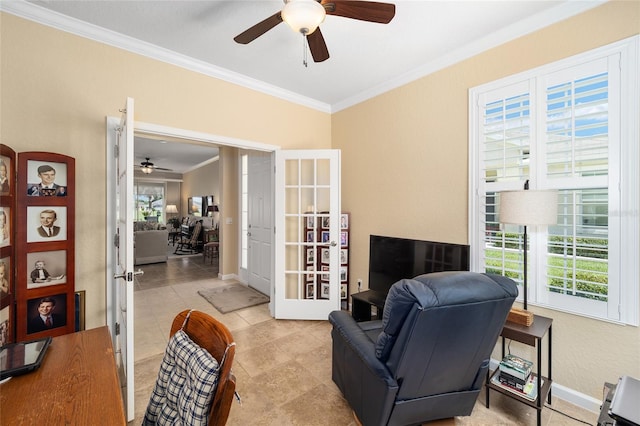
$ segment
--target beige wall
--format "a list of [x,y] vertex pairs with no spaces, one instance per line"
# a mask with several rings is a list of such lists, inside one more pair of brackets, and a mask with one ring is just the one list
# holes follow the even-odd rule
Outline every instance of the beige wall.
[[239,158],[240,154],[238,149],[229,147],[222,147],[220,151],[220,170],[223,177],[221,184],[221,196],[219,205],[220,213],[220,221],[219,232],[221,244],[220,249],[219,272],[223,278],[230,277],[230,273],[238,274],[239,254],[239,244],[237,236],[239,232],[239,206],[241,194],[239,192]]
[[[136,120],[293,148],[337,148],[342,150],[342,209],[351,212],[351,283],[367,278],[368,234],[375,233],[463,243],[467,242],[467,102],[468,88],[637,34],[640,26],[640,2],[613,2],[477,56],[371,100],[331,116],[188,71],[6,15],[1,14],[1,70],[0,140],[17,151],[37,150],[59,152],[77,158],[77,208],[76,235],[86,235],[105,226],[105,115],[117,115],[127,95],[136,99]],[[535,308],[535,312],[554,318],[554,377],[557,383],[599,399],[603,381],[614,381],[620,373],[640,377],[640,334],[638,329]],[[87,291],[87,328],[91,328],[105,323],[105,235],[94,239],[77,238],[76,289]],[[225,178],[221,184],[222,218],[235,218],[232,224],[223,223],[220,233],[237,236],[237,181],[225,177],[237,175],[237,152],[222,149],[220,169]],[[233,247],[224,248],[221,260],[225,268],[237,266],[237,241]]]
[[171,204],[177,205],[178,213],[174,214],[169,213],[166,215],[168,220],[175,217],[180,218],[182,210],[181,205],[181,190],[182,182],[170,181],[166,183],[166,199],[165,206]]
[[[357,277],[367,283],[369,233],[459,243],[468,243],[468,92],[469,88],[563,58],[637,34],[640,29],[640,1],[609,3],[583,14],[486,52],[332,116],[332,146],[342,150],[342,208],[351,213],[350,276],[351,291],[356,291]],[[558,383],[601,400],[603,381],[614,382],[621,373],[640,377],[640,331],[637,327],[623,326],[538,308],[530,307],[534,312],[553,318],[553,378]],[[528,349],[514,344],[511,348],[525,355]]]
[[[135,119],[142,122],[254,141],[290,148],[330,148],[330,115],[262,94],[231,84],[30,22],[2,12],[0,16],[0,91],[0,142],[17,151],[47,151],[65,154],[76,158],[76,229],[76,290],[86,290],[86,328],[93,328],[105,324],[105,251],[106,245],[105,224],[106,197],[105,116],[118,116],[127,96],[135,98]],[[223,254],[225,268],[236,259],[237,244]],[[238,203],[222,201],[230,216],[236,212]],[[230,237],[235,223],[222,229]],[[224,168],[233,172],[235,165],[229,164]],[[231,191],[226,191],[228,199],[233,200]],[[84,235],[92,235],[96,238],[80,238]]]
[[219,161],[217,160],[184,174],[183,179],[181,206],[185,207],[179,211],[184,212],[183,216],[187,214],[188,198],[195,196],[201,196],[214,195],[215,204],[220,201],[220,172]]

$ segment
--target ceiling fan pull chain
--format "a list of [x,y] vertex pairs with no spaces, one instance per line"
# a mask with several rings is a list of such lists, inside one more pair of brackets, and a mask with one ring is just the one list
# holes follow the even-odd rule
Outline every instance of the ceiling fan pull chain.
[[308,67],[307,57],[307,53],[306,42],[307,42],[306,37],[307,37],[303,32],[302,36],[303,35],[302,39],[303,41],[302,45],[303,47],[303,65],[306,67]]

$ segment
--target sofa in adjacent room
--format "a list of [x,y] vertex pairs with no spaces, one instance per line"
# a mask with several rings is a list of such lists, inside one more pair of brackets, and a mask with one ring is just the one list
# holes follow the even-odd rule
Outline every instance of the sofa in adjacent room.
[[144,225],[139,225],[141,222],[137,222],[134,227],[134,264],[138,265],[163,262],[166,262],[168,258],[168,231],[166,228],[162,229],[144,229]]

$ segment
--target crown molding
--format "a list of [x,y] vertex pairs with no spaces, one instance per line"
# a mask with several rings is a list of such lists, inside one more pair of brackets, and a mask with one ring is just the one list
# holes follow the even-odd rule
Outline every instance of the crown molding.
[[501,29],[437,59],[379,85],[331,105],[237,73],[186,56],[131,37],[66,16],[23,0],[2,0],[0,4],[0,10],[34,22],[134,53],[199,73],[326,113],[333,113],[350,107],[412,82],[418,79],[474,56],[482,52],[561,21],[606,3],[609,0],[596,0],[570,1]]
[[337,112],[402,86],[462,61],[477,55],[485,51],[569,18],[606,3],[609,0],[587,0],[583,1],[569,1],[546,11],[538,13],[518,22],[503,28],[449,53],[439,58],[384,83],[332,105],[332,112]]
[[28,2],[23,0],[2,0],[0,4],[0,11],[4,12],[50,27],[117,48],[205,75],[269,95],[323,112],[331,113],[330,105],[234,72],[207,63],[110,30],[76,19]]

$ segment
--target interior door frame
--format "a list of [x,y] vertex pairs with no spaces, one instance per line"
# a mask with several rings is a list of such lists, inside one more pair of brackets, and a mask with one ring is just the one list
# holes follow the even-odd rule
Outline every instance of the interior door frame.
[[[272,153],[282,148],[279,146],[253,141],[178,128],[143,122],[134,121],[134,134],[142,134],[178,140],[202,142],[245,150],[253,150]],[[116,210],[115,189],[110,177],[116,173],[117,168],[115,162],[114,144],[110,131],[120,123],[120,117],[108,116],[106,120],[107,133],[106,138],[106,154],[107,160],[105,176],[107,182],[106,223],[106,258],[105,283],[112,279],[112,271],[114,259],[113,246],[113,236],[115,232],[112,225],[113,217]],[[106,294],[107,308],[107,324],[112,323],[111,312],[114,302],[111,294]],[[241,238],[242,229],[239,229],[237,238]],[[274,278],[274,272],[272,271],[271,281],[273,286]]]

